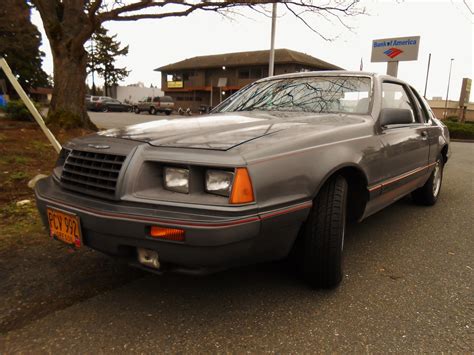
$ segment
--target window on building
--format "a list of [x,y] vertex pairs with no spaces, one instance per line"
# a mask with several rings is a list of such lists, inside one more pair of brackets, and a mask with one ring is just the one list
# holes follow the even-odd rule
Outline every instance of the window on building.
[[251,68],[250,71],[250,78],[262,78],[262,68]]
[[249,79],[250,77],[250,70],[248,69],[240,69],[238,73],[238,78],[241,79]]

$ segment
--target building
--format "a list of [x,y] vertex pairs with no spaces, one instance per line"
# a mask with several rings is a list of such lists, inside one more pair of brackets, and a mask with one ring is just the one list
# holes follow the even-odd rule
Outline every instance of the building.
[[[162,73],[162,89],[166,95],[171,96],[175,101],[175,107],[189,108],[193,111],[197,111],[202,106],[215,106],[230,95],[250,83],[257,80],[268,76],[269,50],[232,53],[195,57],[154,69]],[[275,49],[275,75],[305,71],[340,70],[341,68],[306,54],[287,49]]]
[[39,103],[48,104],[51,102],[53,90],[52,88],[46,88],[40,87],[38,88],[30,88],[29,91],[29,95],[31,99]]
[[[435,115],[440,119],[444,119],[446,108],[445,110],[446,105],[446,101],[441,98],[437,97],[433,97],[433,99],[428,101],[429,104]],[[461,114],[461,109],[459,106],[459,101],[448,100],[447,107],[447,118],[452,117],[460,118]],[[474,103],[470,102],[466,106],[464,116],[466,121],[474,121]]]
[[112,97],[113,97],[123,102],[130,103],[135,103],[147,97],[156,97],[164,95],[163,91],[159,88],[151,87],[145,87],[142,83],[139,83],[126,86],[116,86],[112,88]]

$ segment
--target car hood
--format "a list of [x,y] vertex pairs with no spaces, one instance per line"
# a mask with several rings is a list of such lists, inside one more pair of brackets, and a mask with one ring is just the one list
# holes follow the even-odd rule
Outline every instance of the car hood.
[[353,116],[338,114],[272,113],[272,114],[257,112],[236,113],[221,113],[188,118],[163,119],[130,126],[120,129],[115,129],[99,132],[100,136],[119,138],[147,142],[153,146],[164,147],[175,147],[220,150],[224,151],[258,138],[295,128],[305,126],[312,130],[324,131],[336,128],[337,126],[355,124],[363,122],[362,116]]

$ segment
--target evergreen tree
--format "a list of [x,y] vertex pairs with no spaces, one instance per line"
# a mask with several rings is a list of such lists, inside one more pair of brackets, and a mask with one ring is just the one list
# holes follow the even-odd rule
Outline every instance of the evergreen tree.
[[115,65],[116,57],[128,55],[129,46],[121,47],[121,43],[116,39],[117,35],[108,36],[107,31],[104,27],[100,27],[92,36],[89,48],[88,65],[89,72],[91,72],[93,76],[93,84],[92,91],[94,95],[96,91],[94,79],[96,73],[104,79],[104,91],[107,96],[108,92],[108,89],[117,84],[128,76],[130,72],[125,68],[117,68]]
[[[26,89],[33,87],[45,87],[49,86],[49,82],[47,74],[42,69],[42,59],[45,54],[38,49],[41,44],[41,35],[36,26],[33,25],[30,20],[30,8],[24,0],[2,0],[0,8],[0,57],[4,57],[21,84]],[[0,69],[0,79],[6,79],[4,73]]]

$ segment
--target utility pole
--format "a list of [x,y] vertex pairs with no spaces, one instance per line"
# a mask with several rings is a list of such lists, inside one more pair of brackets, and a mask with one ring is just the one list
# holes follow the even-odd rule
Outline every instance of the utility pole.
[[426,77],[424,93],[424,95],[423,95],[426,100],[426,98],[427,89],[429,74],[430,69],[431,53],[429,53],[429,57],[428,61]]
[[269,77],[273,76],[274,75],[274,71],[275,51],[274,45],[275,41],[276,22],[277,8],[277,2],[273,3],[272,13],[272,17],[271,38],[270,54],[269,63]]
[[94,39],[92,36],[91,41],[91,49],[92,67],[92,73],[91,71],[92,77],[92,95],[96,95],[95,76],[95,63],[94,44]]
[[447,116],[447,112],[448,100],[449,92],[450,82],[452,66],[454,59],[455,58],[451,58],[450,65],[449,75],[448,77],[447,92],[446,96],[445,107],[444,117],[446,120]]

